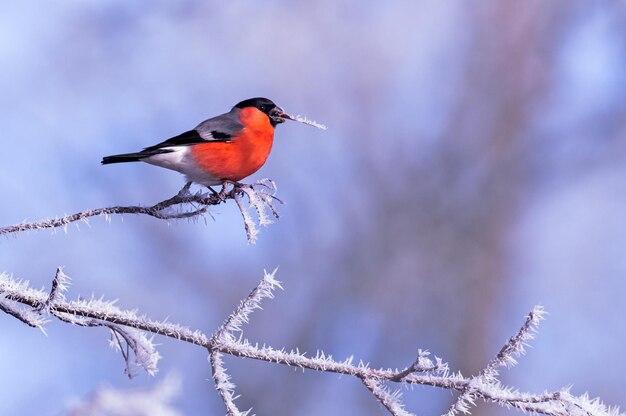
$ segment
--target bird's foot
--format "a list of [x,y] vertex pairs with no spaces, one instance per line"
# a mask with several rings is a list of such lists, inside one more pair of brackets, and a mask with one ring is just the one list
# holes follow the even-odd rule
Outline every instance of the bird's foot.
[[181,198],[189,195],[189,191],[192,184],[191,180],[185,183],[185,185],[181,189],[176,196]]

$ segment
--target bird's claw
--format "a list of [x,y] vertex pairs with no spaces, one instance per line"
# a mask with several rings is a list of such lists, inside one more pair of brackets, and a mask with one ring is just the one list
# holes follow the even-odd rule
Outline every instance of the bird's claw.
[[[227,188],[229,181],[225,181],[222,183],[222,187],[219,193],[217,194],[219,199],[222,201],[226,201],[228,194],[229,196],[229,192],[227,192]],[[234,192],[235,187],[234,185],[233,190]]]
[[186,183],[176,196],[181,198],[186,196],[189,195],[189,190],[192,184],[191,180],[190,182],[186,182]]

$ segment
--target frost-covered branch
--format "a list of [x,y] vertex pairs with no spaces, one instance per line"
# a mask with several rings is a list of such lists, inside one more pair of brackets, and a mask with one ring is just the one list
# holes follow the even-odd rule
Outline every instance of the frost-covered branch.
[[486,386],[492,385],[495,386],[500,383],[497,379],[499,367],[511,367],[518,363],[516,358],[525,353],[525,347],[529,341],[533,339],[539,324],[544,318],[545,312],[541,306],[536,306],[529,314],[525,322],[515,336],[511,337],[499,352],[477,376],[471,378],[467,386],[445,414],[445,416],[453,416],[460,412],[469,413],[469,407],[474,404],[478,395],[475,389],[475,385]]
[[414,414],[406,411],[404,405],[401,401],[402,394],[400,390],[390,391],[388,387],[384,386],[380,380],[373,378],[366,378],[362,380],[365,385],[381,404],[394,416],[414,416]]
[[448,373],[448,364],[443,362],[440,357],[434,357],[435,361],[434,364],[430,357],[430,352],[419,349],[416,360],[410,366],[403,370],[398,372],[390,381],[400,382],[409,375],[416,372],[431,372]]
[[[187,183],[175,196],[148,207],[142,206],[117,206],[86,210],[59,218],[49,219],[33,222],[25,222],[9,226],[0,227],[0,236],[19,233],[33,230],[62,228],[66,231],[69,224],[76,222],[88,223],[89,217],[104,216],[108,220],[112,215],[131,214],[146,215],[156,218],[165,220],[191,218],[197,218],[207,213],[210,206],[218,205],[230,199],[235,200],[243,217],[247,238],[250,243],[256,242],[258,232],[257,223],[249,212],[253,207],[258,217],[258,225],[266,226],[272,223],[270,216],[280,218],[273,201],[282,202],[275,196],[276,190],[275,183],[267,178],[250,184],[235,183],[230,185],[230,190],[225,188],[220,192],[190,192],[191,182]],[[244,200],[245,195],[248,199],[248,204]]]
[[225,321],[211,338],[211,343],[214,344],[221,342],[230,342],[235,341],[235,332],[242,332],[243,325],[249,322],[249,317],[255,310],[260,309],[262,300],[266,298],[274,298],[273,291],[277,288],[283,289],[279,282],[274,278],[277,268],[271,273],[264,272],[263,278],[260,282],[240,304],[236,309]]
[[230,377],[227,373],[222,361],[221,354],[215,350],[211,350],[209,353],[209,358],[211,365],[213,377],[216,385],[216,389],[220,395],[224,403],[227,410],[227,416],[245,416],[249,414],[250,410],[243,412],[240,411],[233,401],[237,398],[234,393],[234,388],[236,387],[231,381]]
[[[250,243],[254,244],[257,241],[258,229],[255,222],[250,215],[249,208],[254,208],[258,217],[258,224],[262,226],[271,225],[273,221],[269,214],[276,219],[280,218],[279,214],[274,205],[274,201],[282,203],[275,195],[277,189],[275,184],[272,180],[264,179],[249,185],[236,184],[231,192],[232,196],[235,200],[242,215],[247,238]],[[248,203],[249,207],[246,207],[243,196],[248,196]]]
[[43,332],[43,325],[46,321],[44,317],[36,311],[31,310],[27,308],[23,308],[11,299],[3,295],[0,295],[0,310],[14,317],[27,325],[36,328],[40,328]]
[[39,307],[42,309],[47,309],[57,301],[62,301],[65,299],[64,294],[69,288],[70,283],[71,279],[63,273],[62,267],[58,267],[51,285],[51,289],[49,293],[48,297],[44,303]]
[[208,350],[214,381],[230,415],[246,415],[235,407],[235,386],[223,365],[221,354],[254,359],[313,370],[347,375],[359,378],[388,411],[395,415],[410,415],[404,408],[400,395],[390,389],[387,383],[416,384],[432,386],[459,392],[459,397],[448,413],[469,412],[469,404],[481,400],[540,414],[557,416],[568,415],[602,416],[619,415],[618,408],[608,408],[597,399],[591,399],[585,394],[575,397],[567,387],[554,392],[537,394],[524,393],[503,385],[496,379],[499,368],[513,365],[534,333],[544,313],[542,308],[535,307],[520,330],[505,345],[496,356],[477,377],[465,377],[458,373],[450,373],[447,365],[438,358],[431,359],[428,352],[419,350],[415,362],[402,370],[375,368],[361,362],[355,364],[352,356],[340,361],[320,351],[312,357],[295,350],[289,351],[252,343],[242,337],[242,328],[263,299],[273,297],[273,291],[281,286],[272,273],[266,273],[258,285],[239,305],[212,337],[175,323],[151,320],[132,311],[119,309],[113,302],[93,298],[89,299],[66,300],[63,294],[70,280],[58,269],[50,293],[31,288],[28,282],[17,280],[6,274],[0,274],[0,309],[32,326],[43,327],[47,314],[73,324],[84,326],[103,326],[113,331],[113,343],[123,354],[128,372],[131,353],[135,356],[133,363],[151,374],[155,373],[159,356],[146,332],[165,336],[197,345]]

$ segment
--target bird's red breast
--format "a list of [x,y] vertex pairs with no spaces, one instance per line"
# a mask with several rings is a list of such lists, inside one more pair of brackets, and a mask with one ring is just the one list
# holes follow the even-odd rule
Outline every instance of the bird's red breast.
[[271,150],[273,142],[274,130],[267,115],[255,107],[247,107],[240,110],[239,117],[244,128],[229,141],[225,142],[208,142],[193,145],[191,149],[193,158],[200,168],[217,179],[224,180],[238,181],[257,171],[265,162]]

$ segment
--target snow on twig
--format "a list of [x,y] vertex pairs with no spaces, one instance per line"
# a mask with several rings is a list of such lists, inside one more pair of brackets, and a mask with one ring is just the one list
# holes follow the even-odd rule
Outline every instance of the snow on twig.
[[322,130],[327,130],[327,126],[310,119],[305,116],[301,115],[292,115],[292,120],[305,124],[315,127]]
[[370,391],[385,408],[394,416],[414,416],[414,414],[406,411],[401,400],[402,394],[400,390],[391,391],[386,387],[382,385],[381,381],[374,378],[366,378],[362,381]]
[[220,343],[231,343],[235,341],[235,332],[242,332],[243,325],[249,322],[249,317],[256,309],[260,309],[262,300],[266,298],[273,298],[273,291],[277,288],[282,288],[279,282],[274,278],[277,268],[271,273],[264,272],[264,276],[260,282],[238,306],[224,322],[211,338],[210,342],[209,353],[213,376],[218,391],[226,407],[228,416],[245,416],[249,414],[250,410],[244,412],[240,412],[234,403],[234,389],[236,386],[232,382],[223,365],[221,355],[218,351],[215,346]]
[[175,196],[148,207],[142,206],[117,206],[86,210],[59,218],[49,219],[33,222],[25,222],[4,227],[0,227],[0,236],[20,233],[35,230],[60,228],[67,232],[68,225],[75,222],[87,223],[90,217],[103,216],[108,220],[111,215],[134,214],[148,215],[155,218],[164,220],[197,218],[207,213],[210,206],[218,205],[230,199],[234,199],[243,216],[246,233],[249,243],[255,243],[258,232],[254,221],[241,197],[242,193],[248,196],[250,206],[256,210],[259,220],[259,225],[267,226],[273,222],[267,214],[268,210],[275,218],[280,218],[273,202],[277,201],[282,202],[274,196],[276,189],[274,182],[268,179],[264,179],[251,184],[244,184],[236,183],[230,191],[222,193],[212,192],[190,192],[191,181],[187,183]]
[[237,398],[234,393],[235,386],[230,377],[227,373],[222,361],[221,354],[215,350],[209,352],[209,358],[211,365],[213,377],[216,385],[216,388],[226,407],[227,411],[227,416],[247,416],[250,412],[250,410],[242,412],[238,409],[233,400]]
[[263,299],[274,297],[273,292],[276,288],[282,289],[281,283],[275,279],[276,269],[271,273],[264,272],[264,276],[260,282],[239,305],[235,311],[230,315],[211,338],[211,343],[218,343],[222,341],[235,341],[234,332],[242,332],[242,326],[249,322],[249,316],[257,309],[261,309],[261,303]]
[[[157,363],[161,359],[161,355],[157,352],[153,341],[153,337],[148,338],[144,332],[131,328],[127,328],[120,325],[104,322],[96,322],[96,326],[106,326],[111,332],[110,346],[122,353],[125,363],[125,372],[130,379],[136,375],[135,368],[143,368],[149,375],[153,376],[158,372]],[[132,358],[131,351],[134,355],[134,359]]]
[[488,386],[498,384],[498,368],[503,367],[511,367],[517,364],[516,358],[524,354],[528,342],[533,339],[539,324],[544,318],[545,312],[542,306],[535,306],[528,316],[519,331],[512,337],[507,342],[499,352],[477,376],[471,378],[467,386],[444,415],[447,416],[453,416],[459,412],[469,413],[469,407],[475,404],[475,401],[479,394],[475,389],[476,385]]
[[68,276],[63,273],[62,267],[58,267],[57,269],[51,285],[51,289],[45,301],[41,303],[37,309],[40,311],[49,311],[50,306],[58,301],[62,301],[66,300],[64,295],[67,291],[69,287],[71,280]]
[[276,219],[280,218],[278,211],[274,205],[274,201],[281,203],[283,202],[275,196],[277,189],[275,182],[268,179],[263,179],[248,185],[242,184],[235,184],[230,193],[235,200],[242,215],[244,223],[247,239],[250,244],[256,243],[259,231],[244,201],[243,196],[247,196],[249,204],[249,208],[254,208],[257,214],[258,220],[258,224],[262,226],[267,226],[273,223],[269,213]]

